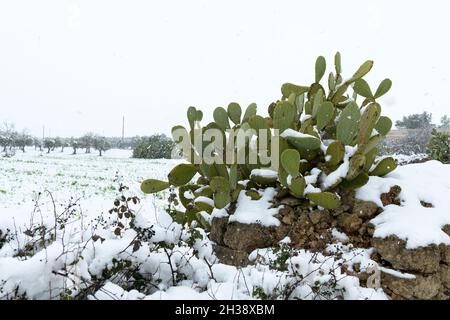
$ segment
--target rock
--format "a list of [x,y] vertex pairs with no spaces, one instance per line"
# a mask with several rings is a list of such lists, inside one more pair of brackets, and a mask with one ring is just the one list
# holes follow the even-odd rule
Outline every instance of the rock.
[[216,255],[220,262],[225,264],[232,265],[239,267],[243,267],[248,265],[250,261],[248,259],[248,254],[249,253],[236,250],[233,250],[224,246],[216,245],[214,247],[215,256]]
[[352,209],[356,200],[355,197],[355,192],[356,191],[343,188],[339,188],[336,190],[339,195],[340,195],[341,199],[342,207],[344,210],[345,211],[351,211],[351,207]]
[[292,247],[310,249],[316,251],[324,249],[327,243],[332,243],[332,238],[328,230],[331,226],[332,218],[328,210],[316,210],[312,212],[305,211],[299,212],[299,216],[295,224],[293,225],[288,234],[292,242]]
[[331,222],[331,217],[328,211],[329,210],[314,210],[308,214],[311,221],[314,225],[317,225],[322,223],[326,224],[321,227],[326,228]]
[[342,229],[347,235],[356,234],[357,234],[363,223],[362,219],[360,218],[355,214],[343,213],[338,218],[337,223],[340,229]]
[[279,210],[278,217],[283,223],[287,225],[291,225],[294,223],[295,219],[295,214],[293,209],[289,206],[286,206]]
[[380,198],[384,207],[391,204],[400,205],[400,201],[399,196],[401,192],[401,187],[397,185],[391,187],[388,193],[385,193],[381,194]]
[[433,245],[425,247],[421,247],[414,249],[406,249],[406,242],[395,236],[390,236],[386,238],[373,238],[371,242],[372,244],[377,250],[384,260],[388,261],[396,269],[407,271],[405,272],[411,271],[423,273],[434,273],[439,271],[439,265],[441,258],[439,246]]
[[409,279],[399,278],[386,273],[382,272],[381,277],[381,284],[383,289],[388,292],[393,292],[393,299],[437,299],[442,298],[440,294],[441,288],[441,282],[439,274],[435,273],[430,275],[416,275],[416,279]]
[[448,245],[441,244],[439,247],[440,248],[441,256],[441,261],[449,265],[450,265],[450,246]]
[[440,267],[440,279],[442,284],[446,289],[450,290],[450,268],[449,266],[445,264],[441,264]]
[[214,217],[211,222],[211,228],[209,238],[216,243],[220,245],[224,245],[223,238],[227,228],[228,224],[228,219],[227,217],[219,218]]
[[428,208],[432,208],[434,207],[433,204],[426,202],[421,200],[420,202],[423,207]]
[[231,249],[249,253],[255,249],[268,247],[277,243],[285,237],[288,232],[288,228],[282,225],[278,228],[272,227],[268,228],[258,224],[245,224],[237,222],[230,222],[228,225],[223,237],[223,243]]
[[292,207],[298,206],[302,204],[303,202],[301,199],[290,196],[289,196],[280,200],[280,204],[285,205]]
[[334,217],[338,217],[341,214],[349,210],[349,206],[345,206],[347,207],[347,210],[345,210],[343,206],[341,206],[335,209],[329,210],[330,214]]
[[450,236],[450,225],[448,224],[446,225],[444,225],[444,227],[442,229],[446,234]]
[[374,225],[371,223],[367,223],[366,227],[366,231],[369,236],[372,237],[374,233],[375,229]]
[[373,202],[368,201],[364,201],[356,199],[353,208],[352,213],[356,215],[360,218],[364,220],[367,220],[372,218],[378,214],[379,210],[379,209],[378,205]]

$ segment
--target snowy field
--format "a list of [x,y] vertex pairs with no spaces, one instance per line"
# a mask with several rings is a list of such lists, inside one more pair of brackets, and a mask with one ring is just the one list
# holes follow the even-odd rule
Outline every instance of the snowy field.
[[143,194],[140,190],[140,182],[144,179],[150,177],[165,178],[175,162],[171,160],[155,160],[135,159],[131,158],[132,151],[115,149],[107,151],[101,158],[95,150],[91,154],[87,154],[82,150],[78,150],[78,154],[72,156],[72,148],[66,148],[63,153],[58,150],[49,153],[37,151],[33,148],[28,148],[24,154],[18,150],[13,158],[0,157],[0,221],[3,225],[14,218],[16,222],[28,220],[35,207],[35,200],[39,199],[47,204],[50,199],[50,193],[57,205],[64,205],[70,199],[78,200],[83,209],[85,214],[96,215],[109,209],[118,192],[118,184],[117,177],[121,178],[123,183],[128,186],[133,194],[142,198]]

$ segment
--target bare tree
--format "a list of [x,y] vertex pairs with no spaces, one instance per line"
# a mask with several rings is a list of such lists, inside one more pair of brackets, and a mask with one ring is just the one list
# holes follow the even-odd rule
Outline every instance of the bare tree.
[[94,138],[94,134],[92,133],[88,133],[79,138],[79,147],[83,148],[85,149],[85,153],[90,153],[91,151],[91,147],[93,147]]
[[23,130],[22,132],[18,134],[15,143],[15,145],[21,149],[23,153],[24,151],[25,153],[25,147],[33,145],[33,137],[29,134],[27,130]]
[[50,138],[46,138],[44,141],[44,149],[45,147],[48,151],[46,152],[49,153],[54,149],[55,144],[55,140]]
[[[1,145],[6,156],[10,155],[16,139],[17,137],[17,132],[16,132],[14,124],[10,123],[9,123],[5,121],[0,128],[0,145]],[[11,152],[8,152],[8,148],[9,150]]]
[[93,139],[93,147],[99,152],[99,156],[102,156],[102,153],[105,151],[109,150],[111,146],[110,145],[110,144],[104,136],[100,136],[96,135]]

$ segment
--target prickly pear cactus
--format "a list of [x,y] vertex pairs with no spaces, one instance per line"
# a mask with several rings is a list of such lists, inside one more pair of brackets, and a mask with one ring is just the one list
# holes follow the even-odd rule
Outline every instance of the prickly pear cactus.
[[[155,193],[170,187],[178,187],[180,200],[185,208],[185,214],[175,214],[183,222],[196,221],[207,229],[205,214],[210,214],[214,208],[222,209],[237,201],[241,192],[255,200],[260,198],[259,189],[274,187],[285,193],[301,199],[308,205],[334,209],[340,206],[340,197],[336,192],[337,188],[357,189],[367,183],[370,176],[385,176],[397,167],[393,158],[386,158],[375,164],[378,143],[391,130],[392,122],[388,117],[381,115],[381,106],[377,100],[391,89],[392,82],[388,79],[381,81],[374,93],[364,77],[373,68],[373,61],[365,61],[348,80],[343,81],[340,52],[334,56],[334,68],[325,77],[327,66],[325,58],[320,56],[316,59],[314,83],[308,86],[286,83],[282,85],[280,99],[270,104],[267,115],[257,115],[257,104],[251,103],[244,111],[238,103],[232,102],[226,108],[218,107],[213,112],[214,121],[202,126],[203,113],[194,107],[189,107],[187,113],[189,129],[177,125],[172,130],[175,142],[183,141],[183,155],[191,162],[177,165],[169,174],[166,182],[150,179],[143,182],[141,188],[144,193]],[[263,156],[272,144],[278,146],[278,167],[266,163]],[[244,136],[242,149],[256,150],[256,159],[252,159],[247,155],[240,158],[240,151],[235,143],[241,132]],[[215,161],[206,161],[201,157],[206,153],[214,156]],[[208,129],[215,129],[216,134],[213,140]],[[226,142],[221,145],[216,142],[221,138]],[[327,89],[321,82],[325,79]]]

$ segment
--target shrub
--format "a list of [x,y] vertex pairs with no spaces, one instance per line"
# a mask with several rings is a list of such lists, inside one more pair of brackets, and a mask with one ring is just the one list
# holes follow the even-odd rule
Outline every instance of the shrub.
[[143,138],[141,142],[134,148],[133,153],[133,158],[158,159],[170,159],[172,150],[175,146],[173,140],[163,134],[156,134],[147,138]]
[[379,152],[384,155],[399,154],[411,155],[424,154],[427,152],[427,145],[431,137],[432,130],[429,126],[425,128],[408,130],[405,137],[400,138],[392,137],[387,137],[383,138],[379,148]]
[[[227,110],[221,107],[216,108],[213,113],[214,121],[202,127],[203,113],[194,107],[188,108],[187,115],[190,131],[179,125],[172,129],[174,140],[180,145],[184,155],[191,163],[178,164],[168,175],[168,181],[149,179],[142,183],[141,188],[144,193],[154,193],[170,187],[179,187],[179,197],[186,210],[176,214],[180,222],[198,221],[203,227],[209,228],[203,212],[211,213],[214,208],[221,209],[236,201],[242,190],[249,195],[256,195],[258,189],[270,186],[277,187],[281,194],[291,195],[300,199],[307,205],[316,205],[330,209],[340,206],[340,198],[336,191],[338,187],[353,189],[363,186],[368,180],[370,175],[384,176],[396,168],[396,162],[391,158],[385,158],[374,166],[378,143],[391,129],[392,121],[381,114],[381,106],[376,100],[389,91],[392,82],[388,79],[382,80],[374,94],[363,77],[372,69],[373,61],[365,61],[349,80],[344,81],[341,72],[341,58],[338,52],[335,56],[335,71],[328,75],[328,92],[320,83],[326,71],[326,60],[322,57],[317,58],[315,66],[315,82],[309,86],[301,86],[290,83],[283,84],[281,88],[282,97],[268,107],[268,116],[257,115],[257,105],[251,103],[243,114],[240,105],[234,102],[229,104]],[[277,154],[270,154],[280,161],[281,165],[266,164],[265,158],[272,146],[278,146]],[[257,160],[254,164],[245,156],[245,163],[238,161],[242,149],[256,154]],[[217,129],[221,136],[212,140],[207,129]],[[211,154],[215,160],[211,163],[200,155]],[[240,145],[234,145],[240,136],[246,137]],[[195,183],[190,182],[198,173],[199,177]],[[353,92],[351,97],[346,93],[351,87]],[[358,96],[362,96],[362,104],[357,103]],[[221,137],[226,144],[216,143]],[[269,147],[262,145],[264,140],[268,141]],[[273,130],[278,129],[280,136]]]
[[433,129],[431,138],[427,147],[427,153],[431,159],[437,160],[443,163],[450,163],[450,136],[445,133],[441,133],[434,129]]
[[414,114],[406,116],[404,116],[402,120],[398,120],[395,124],[397,128],[410,129],[421,129],[429,127],[433,126],[432,125],[431,121],[432,117],[432,114],[425,111],[421,114]]

